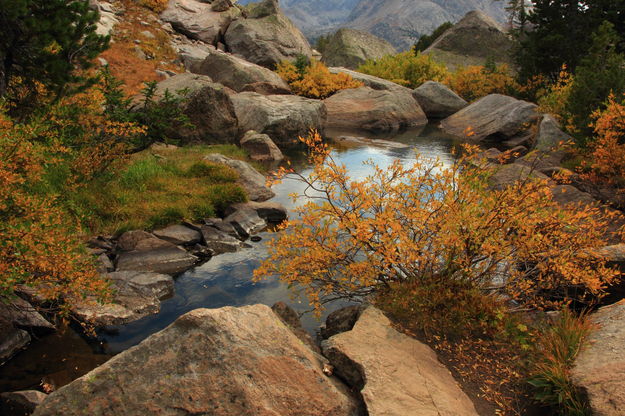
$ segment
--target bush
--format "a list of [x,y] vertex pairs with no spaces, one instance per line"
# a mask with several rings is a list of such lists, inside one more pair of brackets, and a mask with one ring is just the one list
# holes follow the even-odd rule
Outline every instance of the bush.
[[237,172],[226,166],[202,162],[196,162],[187,169],[186,175],[190,177],[201,178],[205,178],[211,182],[220,183],[236,182],[239,176]]
[[448,77],[449,73],[444,65],[436,62],[431,56],[413,52],[414,51],[407,51],[396,55],[389,55],[374,61],[372,59],[359,67],[357,71],[367,74],[389,80],[410,88],[416,88],[428,80],[442,82]]
[[242,203],[247,201],[247,196],[241,187],[237,185],[229,183],[224,184],[211,185],[208,190],[208,197],[214,207],[215,212],[219,215],[224,215],[226,209],[232,205],[238,203]]
[[305,62],[299,62],[299,65],[284,61],[278,65],[277,72],[283,79],[289,83],[294,93],[305,97],[321,99],[326,98],[339,91],[344,89],[357,88],[364,85],[360,82],[355,80],[349,75],[344,73],[332,74],[324,64],[318,61],[314,61],[306,66]]
[[546,113],[553,115],[564,127],[571,128],[571,115],[566,109],[569,99],[574,79],[571,73],[567,69],[565,65],[554,83],[550,85],[544,90],[537,93],[537,99],[540,111]]
[[462,67],[458,69],[452,74],[448,75],[444,82],[461,97],[470,102],[491,94],[497,93],[507,95],[514,95],[515,91],[519,88],[514,78],[510,75],[509,70],[506,65],[501,65],[488,68],[487,66],[474,66]]

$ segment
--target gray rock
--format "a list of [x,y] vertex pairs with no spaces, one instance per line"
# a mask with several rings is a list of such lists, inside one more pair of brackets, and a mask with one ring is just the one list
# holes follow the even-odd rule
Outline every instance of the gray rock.
[[251,201],[264,201],[271,198],[275,195],[271,189],[266,186],[267,179],[246,162],[240,160],[232,159],[220,154],[212,153],[204,157],[204,159],[210,162],[223,164],[235,170],[239,175],[238,183],[243,187],[248,196]]
[[101,253],[97,258],[97,268],[98,272],[102,273],[106,273],[114,271],[115,267],[113,263],[110,259],[108,255],[104,253]]
[[102,2],[100,3],[96,3],[99,14],[99,20],[96,24],[96,34],[103,36],[111,35],[113,31],[115,25],[119,23],[119,20],[116,16],[116,9],[109,3]]
[[447,117],[457,112],[466,107],[468,103],[442,83],[431,81],[427,81],[413,91],[413,96],[417,101],[425,113],[428,118],[442,118]]
[[324,51],[322,61],[329,66],[355,69],[369,60],[375,60],[383,57],[387,55],[393,55],[397,53],[394,47],[386,41],[365,31],[347,28],[340,29],[329,38],[328,45]]
[[343,90],[324,100],[328,115],[326,126],[331,129],[362,130],[376,132],[392,132],[406,128],[420,126],[427,123],[427,118],[409,91],[404,93],[400,91],[374,90],[368,87]]
[[347,136],[343,135],[333,139],[335,143],[339,144],[343,147],[354,147],[369,146],[390,149],[403,150],[410,149],[412,146],[404,143],[381,139],[372,139],[364,137],[354,136]]
[[403,415],[478,416],[473,404],[461,389],[449,371],[437,360],[436,355],[428,346],[393,329],[389,320],[378,310],[371,306],[364,310],[351,330],[333,336],[321,344],[324,354],[335,368],[335,373],[342,378],[352,387],[360,390],[366,407],[367,414],[372,416],[393,415]]
[[320,334],[323,339],[327,339],[340,333],[352,330],[352,329],[362,313],[367,308],[362,305],[352,305],[337,310],[329,314],[324,324],[321,328]]
[[343,73],[349,75],[354,79],[361,82],[366,86],[371,88],[375,90],[386,90],[390,91],[397,90],[407,92],[411,92],[410,89],[393,82],[380,78],[370,75],[362,73],[342,67],[330,67],[329,70],[332,74]]
[[232,7],[234,2],[231,0],[213,0],[211,4],[211,10],[218,12],[223,12],[231,8]]
[[538,131],[536,135],[535,146],[536,150],[544,152],[557,152],[559,151],[558,147],[562,144],[572,140],[572,137],[562,131],[558,122],[549,114],[544,114],[539,124]]
[[226,45],[231,52],[241,56],[248,61],[272,69],[280,62],[284,60],[293,60],[299,55],[312,56],[312,49],[304,36],[287,17],[278,10],[276,0],[267,0],[255,6],[257,12],[252,11],[246,19],[239,19],[231,23],[226,32],[224,37]]
[[10,323],[0,320],[0,364],[5,362],[27,345],[31,339],[30,335],[24,330],[16,328]]
[[266,229],[268,224],[261,218],[254,209],[247,207],[239,209],[225,218],[224,222],[232,224],[237,231],[241,238],[245,239],[250,237],[250,235],[255,234]]
[[174,284],[171,276],[156,273],[128,271],[119,271],[104,275],[111,281],[113,292],[113,298],[111,303],[101,304],[90,298],[73,308],[73,314],[80,320],[91,323],[97,326],[118,325],[125,324],[159,312],[160,308],[160,300],[173,296]]
[[210,45],[201,43],[197,44],[187,43],[178,43],[174,45],[184,66],[189,72],[198,73],[201,65],[214,48]]
[[26,330],[39,336],[51,333],[57,328],[49,322],[27,301],[17,296],[6,303],[0,301],[0,323],[12,324],[14,327]]
[[271,86],[276,94],[291,94],[290,86],[276,73],[264,67],[252,63],[245,60],[220,51],[214,51],[207,56],[196,72],[200,74],[210,76],[213,81],[220,83],[238,92],[244,91],[247,86],[260,83]]
[[549,178],[545,175],[523,164],[518,163],[514,163],[498,166],[493,175],[489,177],[489,184],[493,189],[500,190],[512,185],[517,182],[526,180],[529,177],[538,180],[548,180]]
[[298,137],[307,135],[310,129],[316,129],[322,134],[327,115],[325,104],[320,100],[310,99],[298,96],[276,95],[263,95],[251,92],[243,92],[231,97],[239,125],[239,131],[241,136],[248,131],[252,130],[269,135],[278,146],[291,146],[299,143]]
[[288,218],[288,211],[284,206],[279,203],[270,201],[258,202],[251,201],[249,202],[236,204],[230,207],[226,212],[228,215],[238,210],[251,209],[255,210],[259,216],[269,223],[280,223]]
[[202,238],[200,232],[183,225],[172,225],[163,229],[154,231],[153,234],[157,237],[176,245],[192,245],[200,242]]
[[556,185],[551,188],[553,198],[557,203],[563,207],[566,207],[571,204],[584,206],[591,205],[597,205],[598,201],[589,194],[578,189],[571,185]]
[[34,416],[74,416],[88,414],[94,416],[114,415],[145,416],[147,404],[151,413],[166,415],[187,414],[255,416],[260,415],[301,416],[357,416],[357,405],[340,382],[323,374],[322,367],[324,360],[305,346],[267,306],[256,305],[237,308],[197,309],[178,318],[174,323],[135,346],[121,353],[77,380],[51,394],[35,411]]
[[39,391],[33,390],[27,390],[23,391],[7,392],[0,394],[0,413],[7,416],[20,416],[32,414],[37,406],[43,402],[47,395]]
[[194,0],[171,0],[166,9],[161,15],[161,19],[166,22],[170,23],[175,30],[192,39],[200,40],[209,44],[216,45],[217,43],[225,33],[232,21],[240,16],[240,12],[238,8],[234,7],[222,12],[212,10],[211,5],[206,3]]
[[204,244],[216,255],[229,252],[235,252],[246,246],[241,241],[229,234],[219,229],[209,226],[201,226],[201,232],[204,240]]
[[122,251],[144,251],[162,248],[168,248],[172,246],[171,243],[161,239],[150,233],[142,230],[134,230],[123,233],[119,238],[117,242],[117,248]]
[[601,308],[595,313],[590,316],[592,323],[596,325],[584,347],[576,358],[574,366],[571,371],[572,380],[575,386],[585,393],[589,401],[591,413],[598,416],[613,416],[625,414],[625,302],[619,303]]
[[254,160],[264,162],[278,162],[283,160],[284,156],[280,150],[271,139],[268,135],[258,133],[252,130],[246,133],[240,142],[241,147],[249,152],[251,160]]
[[498,94],[492,94],[480,99],[442,121],[441,128],[447,133],[473,141],[504,141],[522,135],[537,121],[539,115],[536,111],[536,105],[507,96]]
[[198,258],[192,255],[183,249],[170,243],[170,246],[147,250],[124,252],[119,255],[116,262],[116,271],[127,271],[150,272],[174,275],[184,272],[196,264]]

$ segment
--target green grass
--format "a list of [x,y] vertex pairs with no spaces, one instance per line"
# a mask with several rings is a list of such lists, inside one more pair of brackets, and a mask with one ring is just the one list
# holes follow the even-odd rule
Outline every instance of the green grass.
[[217,152],[233,158],[244,159],[248,156],[244,151],[232,145],[220,145],[216,146],[194,146],[154,151],[149,149],[134,155],[128,160],[120,164],[66,202],[85,222],[92,233],[104,233],[117,234],[132,229],[154,229],[180,222],[184,219],[192,221],[223,214],[224,210],[233,203],[244,202],[247,198],[243,190],[236,182],[238,178],[237,172],[226,166],[203,161],[203,156],[212,152]]

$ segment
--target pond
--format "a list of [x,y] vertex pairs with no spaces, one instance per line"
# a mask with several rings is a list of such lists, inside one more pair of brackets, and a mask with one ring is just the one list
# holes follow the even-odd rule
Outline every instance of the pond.
[[[305,300],[291,299],[289,289],[276,278],[255,283],[251,281],[252,272],[267,255],[266,241],[272,238],[272,232],[259,233],[262,240],[256,243],[250,242],[253,247],[234,253],[221,254],[175,278],[175,296],[162,302],[160,313],[126,325],[113,327],[97,333],[97,340],[87,340],[68,328],[33,342],[28,348],[0,368],[0,392],[28,389],[40,389],[42,381],[58,388],[89,371],[115,354],[123,351],[170,324],[180,315],[197,308],[217,308],[225,306],[238,306],[261,303],[271,306],[278,301],[283,301],[299,312],[309,311],[310,307]],[[420,129],[407,131],[392,137],[375,137],[375,139],[387,139],[407,146],[386,146],[382,143],[342,145],[334,148],[333,155],[336,161],[346,164],[350,177],[357,179],[362,178],[371,173],[371,168],[361,163],[370,159],[383,168],[397,159],[408,161],[415,159],[415,151],[428,158],[438,158],[446,165],[453,162],[452,148],[454,141],[434,126],[430,125]],[[287,179],[272,188],[276,195],[272,200],[292,210],[295,206],[288,194],[298,191],[301,183]],[[322,321],[309,312],[302,316],[302,324],[307,331],[314,333]],[[330,312],[344,306],[345,301],[328,304],[322,320]],[[302,166],[297,169],[304,174],[311,168]],[[339,131],[328,135],[337,138],[342,135]],[[352,132],[348,136],[358,136]]]

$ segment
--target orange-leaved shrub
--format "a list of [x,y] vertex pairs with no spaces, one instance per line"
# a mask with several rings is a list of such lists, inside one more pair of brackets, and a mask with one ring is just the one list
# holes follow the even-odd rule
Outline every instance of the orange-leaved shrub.
[[[269,243],[269,256],[255,272],[255,278],[277,275],[292,287],[301,289],[318,310],[326,300],[337,298],[363,298],[397,282],[410,282],[421,287],[460,288],[482,289],[496,282],[501,283],[507,295],[525,304],[544,308],[553,307],[573,300],[586,301],[600,296],[615,274],[600,258],[579,254],[602,245],[607,221],[601,217],[598,209],[580,206],[577,210],[564,210],[554,202],[547,182],[527,179],[500,190],[489,189],[488,178],[491,172],[477,163],[467,163],[472,156],[464,156],[450,166],[419,157],[414,163],[406,165],[396,161],[384,169],[369,161],[372,174],[361,180],[351,179],[344,165],[335,162],[329,149],[316,133],[302,140],[310,147],[311,173],[304,175],[281,169],[277,177],[288,176],[304,183],[309,197],[297,210],[298,216],[283,225],[284,232]],[[476,148],[467,148],[473,155]]]
[[556,80],[545,88],[537,92],[536,96],[539,107],[539,111],[553,115],[561,125],[565,126],[568,130],[573,132],[574,128],[571,122],[571,114],[566,110],[574,80],[573,75],[568,71],[566,66],[563,66]]
[[478,99],[490,94],[498,93],[499,94],[512,95],[518,88],[517,84],[506,65],[500,65],[490,69],[484,66],[474,66],[460,67],[454,72],[448,75],[443,82],[464,99],[470,102]]
[[357,88],[363,86],[362,82],[353,79],[350,75],[343,73],[332,74],[324,64],[318,61],[313,61],[307,66],[303,70],[299,70],[295,65],[288,61],[282,61],[277,68],[277,72],[291,87],[294,93],[305,97],[321,99],[326,98],[339,91],[344,89]]

